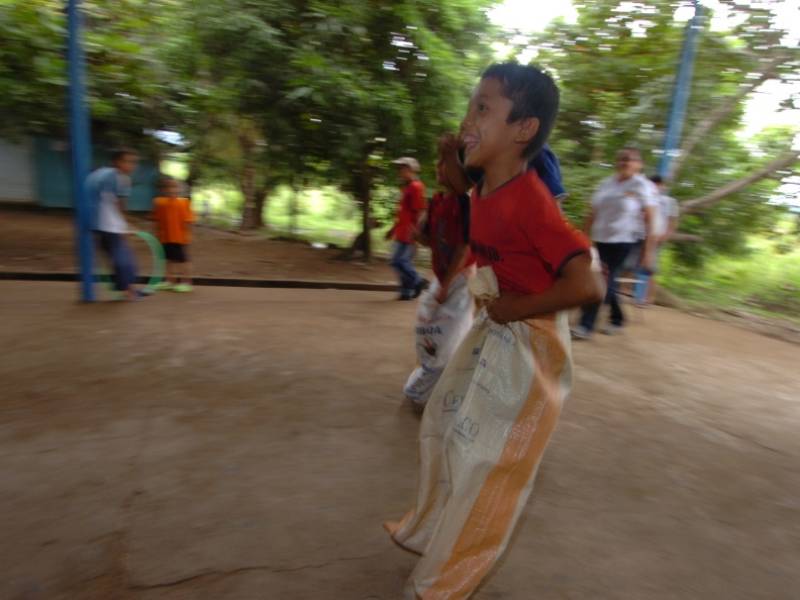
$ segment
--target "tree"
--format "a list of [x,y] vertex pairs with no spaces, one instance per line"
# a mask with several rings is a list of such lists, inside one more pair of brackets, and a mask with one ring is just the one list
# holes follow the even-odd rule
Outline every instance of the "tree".
[[[231,171],[246,173],[274,173],[273,182],[296,179],[337,183],[352,192],[361,205],[366,229],[372,190],[383,174],[386,156],[415,153],[424,164],[432,162],[435,140],[441,132],[456,125],[473,79],[488,56],[488,27],[483,9],[492,3],[474,0],[441,4],[437,2],[296,2],[280,3],[232,1],[207,5],[186,19],[194,24],[187,31],[187,43],[198,56],[188,68],[185,80],[199,82],[197,104],[201,106],[225,90],[225,102],[215,112],[245,117],[255,138],[229,130],[234,140],[258,139],[258,143],[239,143],[240,152],[228,156],[246,157],[251,167]],[[202,139],[210,134],[206,109],[193,111],[199,125],[182,126],[194,148],[207,147]],[[252,191],[270,188],[243,185],[246,211],[261,212],[261,195]],[[259,225],[258,219],[243,218],[243,226]]]
[[[172,5],[171,0],[91,0],[83,3],[86,26],[85,45],[88,70],[88,99],[91,113],[93,139],[100,144],[134,143],[156,153],[156,145],[153,139],[145,135],[146,130],[158,129],[173,118],[174,104],[163,100],[169,96],[172,83],[168,67],[159,58],[160,27],[164,9]],[[0,77],[0,111],[13,117],[0,121],[0,134],[13,137],[32,134],[66,136],[66,101],[67,85],[65,51],[67,33],[63,2],[54,0],[12,0],[0,6]]]
[[[758,147],[737,135],[747,98],[763,82],[777,77],[787,80],[797,77],[798,49],[782,45],[785,34],[768,9],[749,8],[739,14],[739,23],[729,32],[713,31],[707,18],[700,40],[681,156],[675,163],[674,196],[685,202],[686,213],[705,212],[682,219],[683,233],[704,237],[706,243],[680,246],[681,259],[696,263],[710,251],[732,252],[741,247],[746,235],[774,220],[779,212],[767,201],[779,182],[772,177],[789,173],[797,164],[797,155],[790,150],[795,131],[772,131],[769,144]],[[607,170],[616,149],[627,144],[638,144],[652,163],[659,158],[684,26],[675,20],[675,12],[683,3],[666,1],[635,3],[608,0],[580,6],[576,24],[557,23],[531,42],[542,47],[537,60],[555,72],[562,90],[562,108],[553,140],[561,158],[572,197],[566,208],[573,218],[581,218],[590,193]],[[725,208],[709,210],[724,198]]]

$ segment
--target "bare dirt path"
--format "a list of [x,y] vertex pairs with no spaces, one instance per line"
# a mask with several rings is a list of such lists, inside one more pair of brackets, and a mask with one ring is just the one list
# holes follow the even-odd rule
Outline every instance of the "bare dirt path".
[[[399,390],[413,363],[412,336],[413,304],[391,302],[391,293],[201,288],[192,296],[160,295],[139,303],[75,304],[73,284],[0,282],[0,382],[0,565],[0,599],[243,600],[395,600],[415,558],[391,545],[381,529],[382,520],[399,517],[409,506],[415,485],[417,419],[401,407]],[[655,309],[624,335],[575,346],[576,385],[541,469],[534,494],[507,556],[476,600],[673,600],[793,600],[800,588],[800,386],[796,346],[674,311]]]

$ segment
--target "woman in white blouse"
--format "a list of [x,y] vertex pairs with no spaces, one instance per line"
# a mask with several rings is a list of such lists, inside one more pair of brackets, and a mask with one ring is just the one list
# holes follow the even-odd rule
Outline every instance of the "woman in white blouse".
[[[619,151],[616,158],[616,173],[602,181],[591,200],[591,208],[583,228],[595,245],[607,276],[607,293],[604,303],[611,305],[610,325],[602,331],[609,334],[619,333],[624,324],[624,316],[617,295],[617,279],[628,255],[640,240],[643,226],[646,233],[641,264],[650,265],[653,255],[651,230],[657,203],[656,190],[651,182],[641,174],[643,163],[640,150],[628,146]],[[587,339],[593,334],[601,303],[585,306],[579,324],[573,331],[574,338]]]

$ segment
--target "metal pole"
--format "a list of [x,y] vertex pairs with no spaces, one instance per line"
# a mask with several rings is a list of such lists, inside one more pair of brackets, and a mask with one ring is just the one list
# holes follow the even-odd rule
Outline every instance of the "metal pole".
[[95,301],[93,281],[93,251],[91,225],[92,221],[92,209],[86,183],[90,166],[90,134],[88,114],[85,98],[85,59],[81,36],[82,22],[80,10],[80,0],[68,0],[67,5],[68,27],[68,47],[69,107],[74,209],[76,232],[76,244],[79,261],[80,283],[80,297],[85,302]]
[[683,43],[679,68],[673,92],[672,102],[659,170],[659,174],[666,180],[671,177],[671,164],[678,152],[681,139],[681,135],[691,88],[692,76],[698,35],[700,31],[703,8],[698,0],[694,0],[695,13],[687,25]]

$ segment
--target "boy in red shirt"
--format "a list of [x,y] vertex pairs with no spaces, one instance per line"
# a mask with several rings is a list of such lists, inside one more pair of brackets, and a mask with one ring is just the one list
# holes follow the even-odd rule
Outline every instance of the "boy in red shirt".
[[602,286],[591,269],[590,242],[566,222],[548,188],[526,164],[545,144],[558,112],[559,91],[552,79],[536,68],[510,63],[489,67],[475,91],[461,128],[465,167],[482,171],[482,180],[472,192],[470,222],[471,247],[480,270],[470,286],[483,306],[472,328],[446,368],[426,407],[420,431],[420,474],[416,507],[399,522],[386,525],[396,543],[422,556],[408,582],[406,600],[456,600],[470,597],[505,549],[531,491],[535,475],[569,389],[571,376],[570,339],[565,310],[602,299]]
[[191,238],[191,224],[195,219],[188,199],[178,197],[179,191],[178,182],[171,178],[164,178],[161,183],[161,190],[163,195],[155,198],[153,204],[153,217],[156,224],[157,236],[163,247],[167,264],[166,280],[158,285],[158,289],[180,292],[191,292],[191,265],[189,257],[188,248]]
[[394,245],[393,252],[390,264],[398,274],[400,282],[400,293],[399,300],[411,300],[419,296],[429,283],[416,272],[413,263],[415,251],[415,239],[420,221],[426,208],[424,184],[418,179],[419,164],[416,159],[409,157],[402,157],[392,162],[398,167],[398,173],[404,184],[402,195],[398,208],[395,225],[387,233],[387,239],[394,239]]
[[419,366],[412,372],[404,388],[404,393],[416,409],[421,410],[453,353],[472,324],[473,303],[468,287],[466,269],[474,263],[469,250],[469,198],[468,191],[471,185],[458,159],[459,142],[455,135],[446,134],[439,140],[439,158],[437,164],[437,181],[444,191],[436,192],[430,202],[419,241],[431,248],[433,270],[437,278],[421,297],[417,313],[416,343]]

